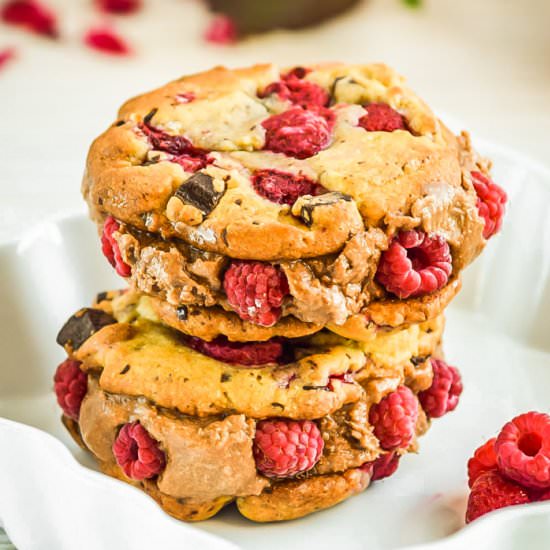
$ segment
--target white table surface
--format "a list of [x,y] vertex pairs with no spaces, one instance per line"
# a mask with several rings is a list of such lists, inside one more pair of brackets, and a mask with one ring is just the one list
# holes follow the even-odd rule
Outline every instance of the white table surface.
[[205,44],[200,37],[208,17],[201,3],[193,0],[144,0],[146,8],[136,16],[114,18],[115,25],[133,42],[137,51],[132,58],[115,59],[86,49],[80,44],[80,36],[88,24],[101,20],[88,0],[46,0],[62,14],[63,41],[49,41],[0,25],[0,48],[15,44],[20,57],[0,72],[0,241],[8,239],[46,216],[83,208],[79,190],[85,155],[91,140],[114,120],[117,107],[127,98],[186,73],[219,64],[235,66],[270,60],[285,65],[325,60],[342,60],[352,62],[385,61],[409,77],[412,87],[438,110],[451,113],[477,135],[514,148],[550,166],[550,148],[547,138],[550,128],[550,32],[550,3],[546,0],[425,0],[423,9],[411,10],[397,0],[367,0],[360,8],[321,27],[297,33],[279,32],[248,40],[232,48]]

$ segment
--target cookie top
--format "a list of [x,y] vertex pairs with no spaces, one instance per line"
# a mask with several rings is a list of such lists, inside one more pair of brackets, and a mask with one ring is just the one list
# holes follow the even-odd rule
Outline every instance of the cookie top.
[[135,228],[169,239],[178,238],[199,249],[235,258],[276,261],[315,257],[338,252],[354,236],[365,232],[380,231],[379,249],[385,249],[394,233],[415,228],[438,235],[451,245],[456,264],[466,265],[482,249],[484,220],[478,215],[476,191],[463,167],[459,142],[393,70],[383,65],[326,64],[281,71],[273,65],[260,65],[245,69],[231,70],[221,67],[183,78],[127,102],[120,110],[117,121],[92,144],[82,189],[92,215],[101,224],[108,215]]

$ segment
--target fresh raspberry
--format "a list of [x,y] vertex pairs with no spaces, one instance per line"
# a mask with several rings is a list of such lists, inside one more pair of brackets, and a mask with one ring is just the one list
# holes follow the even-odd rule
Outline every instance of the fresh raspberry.
[[276,170],[264,169],[255,172],[252,178],[252,183],[254,188],[259,195],[276,203],[292,205],[300,196],[307,195],[316,195],[320,187],[316,182],[302,175],[297,175]]
[[113,235],[120,228],[120,224],[111,216],[108,216],[105,221],[101,238],[102,250],[109,262],[115,269],[118,274],[123,277],[129,277],[131,274],[131,267],[123,261],[119,247]]
[[303,79],[306,74],[306,69],[297,67],[282,77],[282,79],[267,86],[260,97],[265,97],[276,93],[280,99],[287,100],[293,104],[301,107],[305,109],[313,110],[327,106],[329,102],[329,96],[328,92],[318,85],[312,82]]
[[331,138],[331,132],[334,121],[334,113],[328,109],[322,109],[316,112],[297,107],[270,117],[261,123],[266,131],[265,149],[301,159],[311,157],[327,146]]
[[452,270],[452,260],[449,246],[442,236],[436,235],[430,235],[418,230],[402,231],[394,238],[389,247],[381,256],[376,276],[377,280],[391,293],[402,299],[426,295],[443,287],[447,282]]
[[406,130],[407,126],[403,116],[386,104],[380,103],[373,103],[365,106],[367,113],[358,120],[358,125],[368,131],[377,131],[392,132],[396,130]]
[[324,442],[320,432],[315,422],[308,420],[299,421],[278,419],[271,419],[258,422],[253,447],[253,451],[257,469],[265,476],[273,478],[289,478],[308,471],[313,468],[320,458],[324,447]]
[[531,500],[537,502],[550,500],[550,490],[548,490],[541,493],[535,495],[531,494]]
[[196,337],[189,337],[186,342],[191,348],[203,354],[226,363],[239,365],[250,366],[264,365],[270,363],[276,363],[280,364],[284,354],[284,342],[280,339],[274,338],[268,341],[262,342],[229,342],[225,336],[220,336],[209,342]]
[[156,108],[147,115],[139,126],[140,130],[146,135],[152,148],[155,150],[164,152],[170,154],[170,161],[181,165],[186,172],[195,172],[207,166],[211,161],[207,151],[193,146],[189,139],[181,135],[170,135],[157,128],[151,124],[151,120],[156,112]]
[[142,480],[154,477],[162,472],[166,464],[165,454],[159,447],[158,442],[152,438],[138,420],[134,422],[125,424],[120,430],[113,444],[112,450],[117,463],[122,469],[128,478],[138,480]]
[[107,54],[121,56],[131,54],[131,49],[125,40],[109,26],[101,25],[103,26],[94,27],[88,30],[84,36],[84,42],[88,47]]
[[441,359],[430,358],[433,371],[433,379],[431,387],[419,393],[418,397],[423,409],[430,418],[438,418],[455,409],[458,404],[463,387],[460,373],[457,368],[449,365]]
[[84,397],[87,391],[87,375],[79,368],[80,362],[71,359],[67,359],[59,365],[54,376],[54,388],[57,398],[57,402],[62,409],[65,415],[75,420],[78,420],[81,404]]
[[96,0],[96,3],[99,9],[107,13],[118,14],[130,14],[138,11],[141,6],[141,0]]
[[478,477],[473,486],[469,497],[466,515],[466,524],[489,512],[498,509],[510,506],[524,504],[531,501],[525,489],[517,484],[504,478],[496,470],[491,470],[483,473]]
[[227,45],[234,44],[238,38],[238,29],[234,20],[230,17],[223,14],[219,14],[213,18],[204,33],[204,39],[211,43],[222,45]]
[[371,473],[371,482],[389,477],[395,473],[399,465],[400,455],[394,452],[389,452],[382,455],[375,460],[371,462],[366,463],[361,466],[361,469]]
[[528,488],[539,489],[545,489],[550,488],[550,416],[543,413],[529,412],[516,417],[504,425],[495,442],[495,449],[498,467],[502,474]]
[[240,261],[233,261],[225,273],[223,284],[229,304],[238,314],[241,319],[250,321],[261,326],[273,326],[280,317],[282,312],[281,308],[284,297],[289,294],[289,286],[285,275],[281,269],[270,264],[260,262]]
[[485,225],[483,231],[483,238],[488,239],[499,231],[501,227],[507,200],[507,194],[502,188],[485,175],[477,171],[473,171],[471,174],[474,187],[478,197],[477,204],[478,211],[480,215],[485,221]]
[[57,22],[55,14],[47,7],[41,3],[35,0],[8,0],[2,7],[0,13],[0,17],[3,22],[7,24],[17,25],[37,34],[53,38],[58,38]]
[[407,386],[400,386],[397,390],[384,397],[379,403],[372,406],[369,413],[369,422],[373,427],[374,435],[379,439],[381,447],[386,450],[393,450],[399,448],[407,448],[410,444],[415,434],[415,429],[418,416],[418,402],[413,392]]
[[468,486],[471,488],[476,480],[481,474],[491,470],[497,470],[497,462],[494,444],[497,438],[492,438],[475,451],[473,456],[469,459],[467,467],[468,469]]

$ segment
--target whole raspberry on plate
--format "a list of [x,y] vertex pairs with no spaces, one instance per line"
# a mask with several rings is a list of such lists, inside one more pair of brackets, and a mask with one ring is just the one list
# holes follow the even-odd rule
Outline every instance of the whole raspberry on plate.
[[296,107],[277,115],[273,115],[264,121],[262,125],[266,131],[265,149],[300,159],[308,158],[316,154],[329,144],[331,137],[331,130],[334,116],[331,110],[325,109],[318,111],[305,110],[300,107]]
[[419,393],[418,397],[423,409],[428,416],[432,418],[438,418],[455,409],[458,404],[463,388],[461,376],[457,368],[449,365],[444,361],[440,359],[431,358],[431,363],[433,371],[433,379],[431,387]]
[[379,439],[381,447],[386,450],[393,450],[399,448],[407,448],[412,441],[415,434],[416,423],[418,418],[418,402],[416,397],[408,387],[404,386],[400,386],[397,390],[387,395],[378,403],[372,406],[369,413],[369,421],[373,428],[374,435]]
[[115,269],[118,274],[123,277],[129,277],[131,274],[131,269],[129,265],[125,263],[122,258],[118,244],[114,238],[113,234],[119,230],[120,225],[111,215],[105,219],[101,239],[102,249],[103,253],[110,263]]
[[359,119],[358,125],[369,131],[377,131],[392,132],[396,130],[405,130],[407,129],[404,117],[388,105],[383,103],[373,103],[365,106],[367,113]]
[[113,444],[113,453],[117,463],[122,469],[128,478],[139,480],[149,479],[161,473],[164,469],[166,461],[165,454],[160,448],[156,440],[152,438],[145,428],[137,421],[123,425]]
[[473,171],[471,174],[474,187],[478,196],[477,206],[480,215],[485,221],[485,225],[483,231],[483,238],[488,239],[500,230],[505,211],[505,207],[507,200],[506,192],[498,185],[492,181],[489,177],[477,171]]
[[487,513],[500,508],[516,505],[524,504],[530,502],[530,498],[526,490],[515,482],[506,479],[498,472],[494,470],[490,470],[483,473],[477,478],[473,485],[468,501],[466,516],[466,524]]
[[467,467],[468,471],[468,486],[471,488],[478,477],[485,472],[497,469],[496,455],[494,445],[496,438],[492,438],[474,451],[474,455],[469,459]]
[[87,392],[87,374],[80,369],[80,362],[73,360],[67,359],[59,365],[54,376],[54,387],[58,403],[65,415],[75,420],[78,420],[82,401]]
[[376,275],[378,282],[389,292],[402,299],[429,294],[441,288],[447,283],[452,270],[452,259],[449,246],[441,235],[429,235],[419,230],[401,231],[392,241],[388,249],[382,253]]
[[550,488],[550,416],[544,413],[528,412],[514,418],[503,427],[495,442],[495,449],[498,467],[502,474],[525,487],[535,489],[545,489]]
[[289,478],[311,470],[319,460],[324,447],[324,443],[320,432],[315,422],[308,420],[299,421],[279,419],[271,420],[258,421],[253,449],[256,466],[263,475],[274,478]]
[[262,326],[273,326],[281,316],[283,300],[289,291],[288,282],[283,272],[277,267],[267,263],[247,261],[233,261],[225,273],[223,281],[223,285],[229,303],[243,320],[248,320]]
[[276,203],[292,205],[300,196],[307,195],[315,195],[320,188],[318,184],[307,177],[302,175],[298,175],[271,169],[263,169],[255,172],[252,179],[252,183],[254,188],[258,194]]

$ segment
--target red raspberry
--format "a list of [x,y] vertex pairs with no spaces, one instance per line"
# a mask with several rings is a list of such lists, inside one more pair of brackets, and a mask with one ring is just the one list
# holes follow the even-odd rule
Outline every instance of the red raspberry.
[[265,149],[302,159],[313,156],[329,144],[334,120],[334,113],[328,109],[323,109],[315,112],[297,107],[280,114],[274,115],[263,121],[262,125],[266,131]]
[[212,19],[204,34],[204,39],[211,43],[223,45],[227,45],[235,43],[238,38],[238,30],[235,21],[230,17],[223,14],[219,14]]
[[127,55],[131,53],[131,49],[124,39],[109,26],[103,25],[102,26],[94,27],[88,30],[84,37],[84,43],[91,48],[110,55]]
[[463,387],[460,373],[457,368],[449,365],[441,359],[430,358],[433,371],[433,379],[431,387],[419,393],[418,398],[424,410],[429,417],[434,418],[438,418],[455,409],[458,404]]
[[478,197],[477,204],[478,211],[480,215],[485,221],[485,225],[483,231],[483,238],[488,239],[499,231],[501,227],[507,200],[507,196],[506,192],[489,178],[483,174],[474,170],[471,174],[474,187]]
[[9,0],[3,6],[0,13],[0,17],[4,23],[20,26],[32,32],[52,38],[57,38],[58,34],[57,23],[55,14],[48,8],[36,0]]
[[189,139],[181,135],[170,135],[157,128],[151,124],[151,120],[157,110],[153,110],[147,115],[139,126],[140,130],[146,135],[153,150],[161,151],[170,154],[170,161],[181,165],[186,172],[195,172],[207,166],[213,160],[208,157],[207,151],[193,146]]
[[141,6],[141,0],[96,0],[96,3],[99,9],[107,13],[120,14],[128,14],[136,12]]
[[415,429],[418,416],[418,402],[413,392],[407,386],[400,386],[397,390],[384,397],[379,403],[372,406],[369,413],[369,422],[373,427],[374,435],[379,439],[381,447],[386,450],[393,450],[399,448],[407,448],[410,444],[415,434]]
[[371,473],[371,482],[389,477],[395,473],[399,465],[400,455],[394,452],[389,452],[382,455],[375,460],[371,462],[366,463],[361,466],[361,469]]
[[299,421],[278,419],[270,420],[258,421],[253,447],[253,451],[257,469],[265,476],[273,478],[289,478],[308,471],[313,468],[320,458],[324,447],[324,442],[320,432],[315,422],[308,420]]
[[382,253],[377,271],[376,278],[385,288],[389,292],[402,299],[420,296],[433,292],[443,287],[447,282],[452,270],[452,260],[448,243],[440,235],[430,235],[418,230],[401,231],[393,240],[387,250]]
[[495,442],[495,449],[498,467],[502,474],[528,488],[539,489],[545,489],[550,488],[550,416],[543,413],[529,412],[516,417],[511,421],[504,425]]
[[81,404],[84,397],[87,392],[87,375],[79,368],[80,362],[71,359],[67,359],[59,365],[54,376],[54,388],[57,398],[57,402],[62,409],[65,415],[78,421]]
[[513,482],[505,479],[496,470],[492,470],[483,473],[478,477],[473,486],[469,497],[466,515],[466,524],[489,512],[498,509],[510,506],[524,504],[530,502],[529,497],[525,489]]
[[276,203],[292,205],[300,196],[307,195],[316,195],[320,187],[317,183],[302,175],[296,175],[276,170],[265,169],[255,172],[252,179],[252,183],[254,188],[259,195]]
[[329,96],[328,92],[318,85],[312,82],[303,79],[307,73],[305,69],[298,67],[293,70],[282,77],[281,81],[273,82],[267,86],[261,95],[262,98],[272,94],[277,94],[281,99],[290,101],[292,103],[305,109],[313,110],[327,106],[329,101]]
[[264,365],[270,363],[280,363],[283,357],[284,351],[284,345],[282,340],[276,338],[263,342],[229,342],[225,336],[220,336],[209,342],[196,337],[191,337],[187,339],[188,345],[193,349],[207,356],[217,359],[226,363],[239,365],[250,366]]
[[497,470],[497,462],[494,444],[497,438],[492,438],[475,451],[473,456],[469,459],[467,467],[468,469],[468,486],[471,488],[476,480],[481,474],[491,470]]
[[128,478],[138,480],[142,480],[154,477],[162,472],[166,464],[165,454],[159,447],[158,442],[152,438],[138,420],[134,422],[125,424],[120,430],[113,444],[112,450],[117,463],[122,469]]
[[330,391],[336,391],[333,383],[334,380],[338,380],[344,384],[353,384],[355,381],[354,376],[350,372],[346,372],[338,375],[329,375],[328,380],[327,389]]
[[540,501],[545,501],[550,500],[550,490],[549,490],[537,495],[531,495],[532,498],[530,499],[533,501],[539,502]]
[[358,120],[358,125],[368,131],[377,131],[392,132],[396,130],[406,130],[407,126],[403,116],[386,104],[380,103],[373,103],[365,106],[367,113]]
[[112,234],[120,229],[120,225],[113,217],[109,216],[104,222],[103,231],[101,238],[102,248],[103,253],[110,263],[115,269],[118,274],[123,277],[129,277],[131,274],[131,267],[123,261],[118,244]]
[[244,261],[233,261],[225,273],[223,284],[229,304],[238,314],[241,319],[250,321],[261,326],[273,326],[280,317],[282,312],[281,308],[284,297],[289,294],[289,286],[285,275],[280,268],[267,263]]

